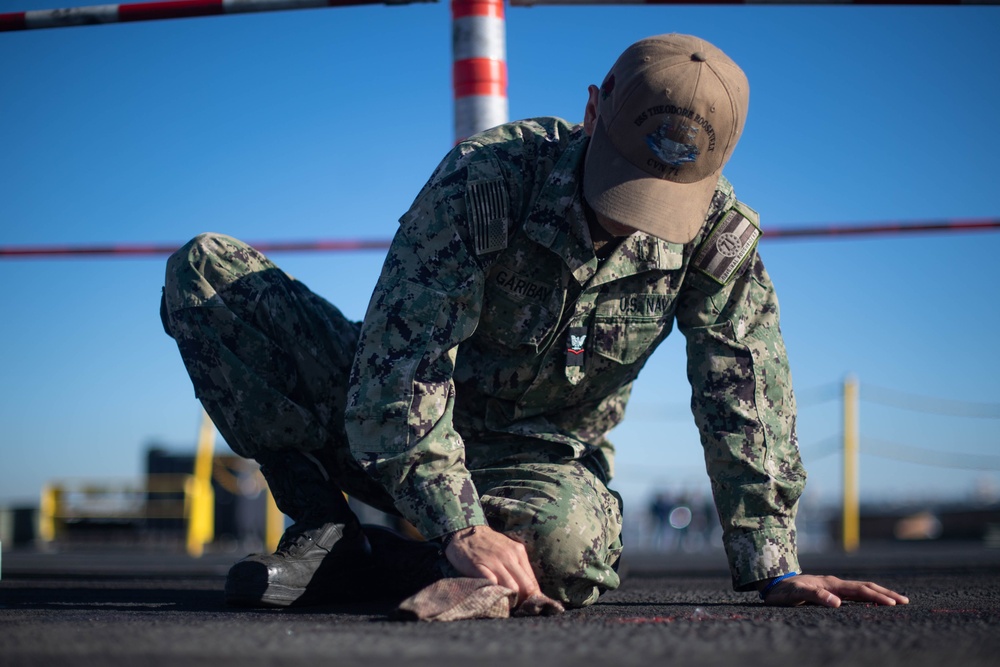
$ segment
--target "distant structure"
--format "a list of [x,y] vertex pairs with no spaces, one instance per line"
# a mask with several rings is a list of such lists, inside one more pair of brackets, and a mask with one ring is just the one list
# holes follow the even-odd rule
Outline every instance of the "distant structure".
[[[266,484],[255,463],[232,454],[210,456],[205,482],[212,487],[202,508],[195,510],[198,457],[187,452],[178,454],[154,445],[146,451],[146,474],[139,483],[94,479],[57,480],[45,485],[37,515],[38,530],[27,533],[20,523],[14,524],[13,544],[22,545],[37,541],[42,545],[91,543],[144,546],[186,546],[191,555],[200,556],[205,545],[210,543],[220,547],[257,549],[270,539],[268,521],[269,500]],[[206,523],[209,529],[198,536],[201,542],[192,548],[192,523]],[[11,518],[22,522],[28,515],[23,512]],[[207,512],[209,517],[198,519],[198,512]]]

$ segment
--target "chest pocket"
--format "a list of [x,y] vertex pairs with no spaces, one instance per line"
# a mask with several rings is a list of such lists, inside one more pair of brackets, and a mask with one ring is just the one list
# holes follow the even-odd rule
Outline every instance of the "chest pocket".
[[603,295],[597,301],[593,326],[594,350],[597,354],[622,364],[632,364],[651,352],[662,339],[670,333],[675,305],[675,295],[643,293],[639,294],[620,293]]
[[553,285],[518,274],[509,268],[501,266],[490,272],[485,289],[485,298],[477,332],[507,347],[529,346],[538,352],[556,324],[557,318],[549,307],[555,296]]

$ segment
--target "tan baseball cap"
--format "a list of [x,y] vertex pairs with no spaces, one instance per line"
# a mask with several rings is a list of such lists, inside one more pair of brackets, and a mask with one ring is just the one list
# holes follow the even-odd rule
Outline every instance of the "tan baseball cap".
[[695,36],[668,34],[646,38],[630,46],[619,58],[602,83],[598,95],[597,120],[585,161],[584,196],[593,209],[614,221],[678,244],[692,241],[704,223],[718,179],[741,134],[748,108],[749,84],[743,71],[717,47]]

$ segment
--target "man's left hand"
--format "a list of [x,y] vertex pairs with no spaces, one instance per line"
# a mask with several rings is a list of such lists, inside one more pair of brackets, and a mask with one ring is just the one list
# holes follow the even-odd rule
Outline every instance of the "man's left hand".
[[877,605],[893,606],[897,604],[908,604],[908,598],[875,583],[843,580],[833,576],[810,575],[802,574],[781,581],[768,592],[765,598],[765,604],[772,606],[795,606],[810,604],[837,608],[845,600],[873,603]]

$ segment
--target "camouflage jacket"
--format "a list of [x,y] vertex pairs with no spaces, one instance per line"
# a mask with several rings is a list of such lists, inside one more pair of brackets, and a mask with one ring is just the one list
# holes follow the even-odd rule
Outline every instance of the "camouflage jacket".
[[[708,252],[718,240],[714,225],[737,202],[728,181],[721,179],[703,230],[692,243],[679,246],[639,232],[625,238],[603,263],[596,258],[581,197],[580,176],[588,139],[581,128],[552,117],[504,125],[460,143],[448,154],[402,218],[366,313],[351,379],[346,418],[352,454],[392,494],[401,513],[429,538],[486,522],[469,469],[512,461],[589,460],[611,478],[613,449],[605,436],[622,418],[633,381],[658,344],[677,326],[686,338],[693,411],[699,429],[736,589],[745,590],[755,581],[797,569],[794,511],[805,482],[795,436],[795,407],[773,286],[751,242],[736,257],[744,262],[728,278],[716,267],[732,253]],[[742,209],[756,231],[756,213]]]

